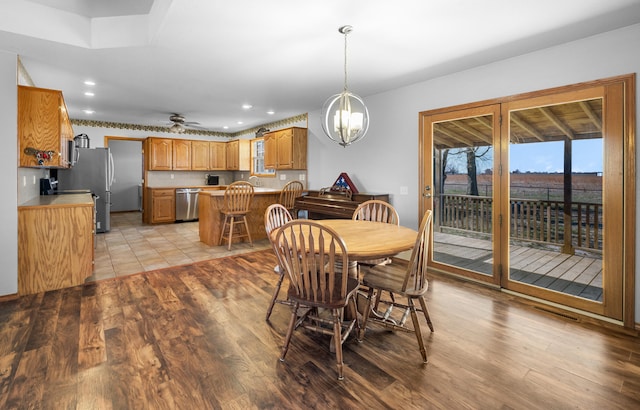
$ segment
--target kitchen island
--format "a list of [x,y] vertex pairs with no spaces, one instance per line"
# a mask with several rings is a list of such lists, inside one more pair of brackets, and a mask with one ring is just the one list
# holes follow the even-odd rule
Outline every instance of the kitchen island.
[[[224,218],[220,211],[223,207],[224,199],[224,190],[219,190],[215,191],[200,191],[198,203],[199,211],[199,229],[200,241],[210,246],[216,246],[220,245],[220,240],[221,230],[224,222]],[[278,202],[281,191],[279,189],[255,187],[254,190],[254,195],[247,218],[248,223],[252,240],[259,240],[267,237],[264,227],[264,215],[267,209],[270,205]]]

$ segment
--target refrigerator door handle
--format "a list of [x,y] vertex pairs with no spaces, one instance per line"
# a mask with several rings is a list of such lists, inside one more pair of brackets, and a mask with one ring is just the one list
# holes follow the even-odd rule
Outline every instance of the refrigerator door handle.
[[114,161],[113,156],[109,150],[109,177],[108,190],[110,190],[114,180]]

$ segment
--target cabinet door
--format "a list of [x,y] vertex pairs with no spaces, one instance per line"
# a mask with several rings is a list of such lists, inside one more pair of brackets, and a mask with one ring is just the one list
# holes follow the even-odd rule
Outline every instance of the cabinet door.
[[268,169],[277,169],[277,155],[278,153],[277,134],[278,133],[274,132],[264,134],[264,167]]
[[277,165],[278,169],[293,169],[293,133],[291,129],[281,131],[277,133]]
[[[61,108],[62,94],[58,91],[32,87],[18,86],[18,131],[19,151],[20,159],[18,164],[22,167],[57,167],[64,165],[62,161],[61,143]],[[26,147],[45,152],[49,151],[53,152],[50,158],[43,158],[40,163],[35,154],[25,152]]]
[[238,158],[239,152],[239,141],[237,140],[227,142],[226,153],[227,170],[239,170],[239,156]]
[[154,138],[148,138],[147,150],[148,154],[144,154],[148,156],[147,166],[148,170],[172,170],[173,142],[171,139]]
[[171,222],[175,222],[175,190],[171,189],[152,189],[152,223]]
[[208,141],[191,141],[191,170],[209,170],[210,162],[210,145]]
[[209,142],[210,158],[209,170],[225,170],[227,166],[226,163],[227,143],[223,142]]
[[191,170],[191,141],[187,140],[183,140],[175,139],[173,142],[173,170]]

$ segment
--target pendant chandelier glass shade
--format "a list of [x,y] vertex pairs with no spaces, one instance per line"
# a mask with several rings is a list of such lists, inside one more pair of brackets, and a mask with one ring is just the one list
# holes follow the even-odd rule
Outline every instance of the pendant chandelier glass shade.
[[331,96],[324,104],[322,108],[322,126],[325,133],[332,140],[345,147],[363,138],[368,130],[369,122],[369,118],[368,111],[361,97],[348,91],[347,84],[347,36],[352,30],[352,26],[344,26],[339,29],[340,33],[344,34],[345,41],[344,54],[344,87],[341,93]]

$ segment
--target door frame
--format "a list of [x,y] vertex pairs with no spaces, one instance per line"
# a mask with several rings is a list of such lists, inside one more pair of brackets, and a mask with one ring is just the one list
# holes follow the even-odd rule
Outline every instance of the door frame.
[[[426,133],[430,131],[429,121],[430,117],[456,111],[467,110],[490,105],[507,103],[514,101],[579,91],[588,88],[619,85],[623,95],[622,109],[624,110],[623,121],[624,148],[623,185],[623,205],[622,210],[625,221],[622,234],[623,238],[623,256],[620,265],[623,269],[622,280],[623,303],[622,307],[623,313],[621,324],[626,328],[633,329],[635,325],[635,276],[636,196],[636,154],[635,131],[636,127],[635,86],[635,73],[520,94],[477,102],[419,112],[419,151],[419,170],[418,187],[420,194],[418,201],[419,216],[433,207],[433,199],[422,195],[426,186],[433,186],[433,180],[428,180],[432,173],[426,166],[432,167],[432,159],[433,147],[427,145]],[[493,145],[495,153],[506,159],[508,144]],[[538,302],[552,304],[558,308],[558,303],[536,299]],[[504,235],[505,224],[503,224],[499,234]],[[433,248],[429,252],[429,260],[433,259]],[[611,318],[601,317],[604,321],[611,321]],[[584,312],[586,316],[592,316],[592,313]],[[459,274],[456,272],[450,272],[442,270],[446,273]],[[570,311],[575,308],[565,307]],[[500,253],[496,256],[506,257]]]

